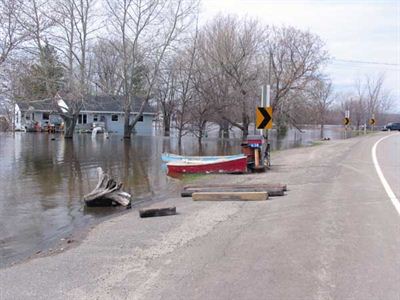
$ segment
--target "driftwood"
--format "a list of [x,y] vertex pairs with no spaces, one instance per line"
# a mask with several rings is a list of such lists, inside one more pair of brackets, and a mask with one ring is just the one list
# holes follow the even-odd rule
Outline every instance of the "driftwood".
[[113,179],[107,174],[103,172],[102,168],[97,168],[98,176],[98,182],[96,187],[93,191],[88,194],[84,196],[84,200],[87,206],[108,206],[121,205],[130,208],[131,200],[131,195],[128,193],[121,190],[123,183],[117,182]]
[[176,215],[176,207],[168,207],[166,208],[151,208],[141,209],[139,210],[139,214],[141,218],[152,217],[168,216],[172,215]]

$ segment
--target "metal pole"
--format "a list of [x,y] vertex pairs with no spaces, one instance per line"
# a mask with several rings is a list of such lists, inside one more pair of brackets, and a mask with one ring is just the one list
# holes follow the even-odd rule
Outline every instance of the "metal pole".
[[[347,110],[345,112],[345,118],[349,118],[350,116],[350,112],[351,111]],[[349,125],[345,124],[345,139],[347,139],[347,132],[348,126]]]
[[373,122],[372,127],[372,132],[374,132],[375,119],[375,115],[376,114],[372,113],[372,118]]
[[[264,166],[265,164],[268,168],[271,164],[270,155],[270,149],[269,134],[269,130],[267,129],[266,128],[264,136],[265,142],[265,157]],[[265,90],[266,90],[264,101],[265,108],[270,106],[270,85],[267,85]]]

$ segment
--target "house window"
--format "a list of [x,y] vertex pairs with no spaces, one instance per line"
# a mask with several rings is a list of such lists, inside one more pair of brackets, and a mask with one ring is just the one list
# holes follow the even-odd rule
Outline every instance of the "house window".
[[93,122],[97,122],[98,120],[98,116],[99,115],[95,114],[93,116]]
[[[143,122],[143,115],[141,115],[138,120],[138,122]],[[133,116],[135,117],[138,115]]]
[[78,124],[87,124],[87,115],[85,114],[79,114],[78,119]]
[[49,116],[50,114],[46,112],[43,112],[42,115],[42,119],[45,120],[49,120]]
[[111,114],[111,121],[113,121],[117,122],[118,120],[118,115],[117,114],[113,114],[112,116]]

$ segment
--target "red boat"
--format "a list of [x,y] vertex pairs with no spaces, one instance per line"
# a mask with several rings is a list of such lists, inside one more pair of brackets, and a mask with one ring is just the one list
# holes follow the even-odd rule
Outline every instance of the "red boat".
[[221,159],[210,161],[205,161],[185,160],[181,161],[171,162],[167,164],[168,172],[171,173],[242,173],[247,172],[247,156],[242,157],[226,159]]

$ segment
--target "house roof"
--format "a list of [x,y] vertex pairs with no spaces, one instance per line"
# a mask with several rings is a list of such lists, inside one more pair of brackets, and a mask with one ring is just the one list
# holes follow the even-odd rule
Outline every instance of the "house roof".
[[18,107],[19,105],[20,110],[25,111],[29,110],[46,111],[56,111],[57,108],[55,102],[49,99],[47,100],[27,101],[17,101]]
[[[110,97],[112,96],[89,96],[86,102],[85,100],[82,111],[109,112],[123,112],[123,106],[124,102],[122,96]],[[37,101],[32,101],[28,102],[24,101],[19,101],[18,104],[21,110],[26,111],[30,109],[40,111],[56,111],[57,109],[55,101],[51,100],[41,100]],[[136,112],[139,111],[141,104],[140,98],[135,98],[132,107],[132,112]],[[147,103],[144,110],[144,113],[154,113],[157,111]],[[72,100],[64,99],[67,104]]]
[[[109,96],[90,96],[84,104],[83,111],[103,111],[120,112],[124,111],[124,100],[122,96],[117,96],[113,97]],[[136,112],[140,110],[141,102],[140,98],[134,98],[132,106],[132,112]],[[145,113],[155,113],[155,109],[147,103],[144,110]]]

